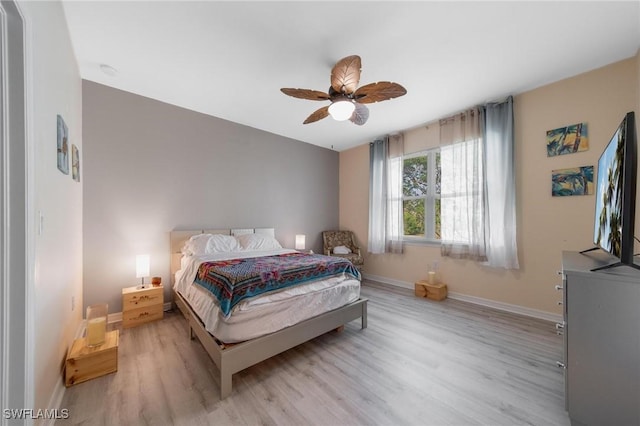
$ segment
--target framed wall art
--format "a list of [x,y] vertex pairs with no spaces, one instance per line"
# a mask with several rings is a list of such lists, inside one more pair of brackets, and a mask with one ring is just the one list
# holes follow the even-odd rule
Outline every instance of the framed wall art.
[[552,196],[590,195],[594,193],[594,186],[593,182],[594,172],[594,166],[584,166],[580,167],[554,170],[552,172]]
[[71,161],[72,167],[72,177],[74,181],[79,182],[80,182],[80,165],[79,152],[77,146],[74,144],[72,144],[72,157]]
[[587,123],[579,123],[555,129],[546,132],[547,148],[547,156],[549,157],[579,152],[589,150],[588,140]]
[[69,174],[68,141],[68,129],[66,124],[61,116],[57,114],[57,166],[60,171],[65,174]]

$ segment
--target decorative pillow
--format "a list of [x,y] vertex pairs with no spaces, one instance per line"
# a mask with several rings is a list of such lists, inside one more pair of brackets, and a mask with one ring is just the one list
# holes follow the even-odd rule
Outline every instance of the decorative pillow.
[[334,246],[333,253],[336,254],[348,254],[352,252],[348,247],[344,246],[336,246],[335,248]]
[[268,235],[256,234],[244,234],[236,237],[239,243],[243,250],[262,250],[277,249],[281,249],[282,247],[278,241],[273,237]]
[[208,254],[213,253],[226,252],[230,252],[239,251],[241,248],[239,244],[237,239],[232,236],[228,235],[217,234],[213,234],[208,241],[205,251]]
[[182,250],[183,254],[188,256],[197,255],[201,255],[206,253],[206,249],[208,242],[212,235],[210,234],[198,234],[191,237],[185,244]]

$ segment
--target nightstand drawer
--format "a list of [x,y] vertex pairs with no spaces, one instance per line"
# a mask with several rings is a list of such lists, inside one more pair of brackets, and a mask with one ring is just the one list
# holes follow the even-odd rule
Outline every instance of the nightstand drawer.
[[125,289],[122,294],[123,304],[123,312],[132,309],[147,307],[160,304],[161,306],[163,303],[163,286],[158,287],[152,287],[145,289],[137,289],[133,287],[134,291],[126,291],[130,289]]
[[127,310],[123,311],[123,320],[122,324],[124,328],[134,327],[140,325],[163,318],[163,304],[161,303],[153,306],[150,306]]

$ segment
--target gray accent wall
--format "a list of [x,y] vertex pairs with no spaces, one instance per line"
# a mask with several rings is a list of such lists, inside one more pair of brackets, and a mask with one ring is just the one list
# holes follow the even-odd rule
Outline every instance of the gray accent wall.
[[293,248],[296,234],[306,234],[307,248],[321,252],[321,231],[338,227],[339,218],[338,153],[333,151],[91,82],[83,81],[83,151],[81,168],[83,183],[83,251],[84,305],[108,302],[110,313],[121,312],[121,289],[141,283],[135,276],[135,254],[151,254],[151,275],[161,277],[165,287],[165,302],[170,300],[170,276],[169,231],[182,229],[274,227],[279,241],[285,247]]

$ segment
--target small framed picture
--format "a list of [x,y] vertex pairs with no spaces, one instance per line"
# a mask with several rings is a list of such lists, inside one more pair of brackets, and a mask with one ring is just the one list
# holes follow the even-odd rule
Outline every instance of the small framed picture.
[[74,143],[72,146],[72,161],[71,159],[72,167],[72,177],[74,181],[79,182],[80,182],[80,165],[79,152],[77,147]]
[[66,124],[61,116],[57,114],[57,166],[60,171],[65,174],[69,174],[68,143],[68,129]]

